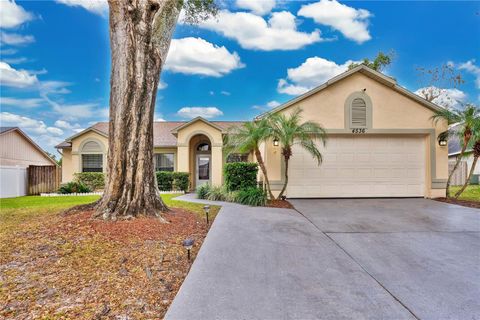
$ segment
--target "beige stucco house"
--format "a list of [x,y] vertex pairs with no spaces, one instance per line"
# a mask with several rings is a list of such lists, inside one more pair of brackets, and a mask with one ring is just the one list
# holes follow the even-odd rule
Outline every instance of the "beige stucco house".
[[[364,66],[359,66],[336,77],[306,93],[270,111],[288,114],[297,108],[303,109],[303,119],[319,122],[327,131],[329,138],[326,146],[320,146],[324,157],[322,165],[318,166],[308,154],[296,145],[290,164],[287,197],[435,197],[444,196],[448,169],[448,148],[437,143],[437,135],[448,128],[445,123],[434,124],[430,118],[438,107],[398,85],[395,80]],[[218,186],[222,183],[223,164],[228,161],[248,158],[252,160],[251,156],[237,155],[227,160],[223,154],[223,138],[230,126],[242,124],[238,122],[207,121],[201,117],[188,122],[156,122],[154,128],[155,161],[157,169],[190,172],[192,188],[206,181]],[[106,123],[99,123],[66,140],[57,147],[63,151],[63,181],[71,180],[74,172],[104,170],[105,157],[108,146],[108,132]],[[262,144],[262,151],[273,189],[278,193],[283,183],[284,164],[280,152],[280,147],[270,142]]]

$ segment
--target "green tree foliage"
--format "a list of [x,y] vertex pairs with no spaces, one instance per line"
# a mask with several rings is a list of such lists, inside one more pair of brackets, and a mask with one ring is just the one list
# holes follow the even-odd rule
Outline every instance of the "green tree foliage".
[[351,63],[348,67],[349,71],[350,70],[360,65],[364,65],[374,70],[381,72],[388,66],[392,63],[395,56],[395,52],[393,50],[388,53],[384,54],[381,50],[373,60],[371,60],[368,58],[364,58],[362,62],[358,63]]

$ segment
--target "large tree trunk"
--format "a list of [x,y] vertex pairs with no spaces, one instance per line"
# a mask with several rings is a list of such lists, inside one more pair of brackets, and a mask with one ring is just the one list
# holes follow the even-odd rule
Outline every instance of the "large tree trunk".
[[168,210],[159,195],[154,174],[153,151],[153,131],[154,111],[160,72],[167,56],[168,50],[182,4],[177,0],[109,0],[110,16],[110,39],[112,64],[111,79],[109,136],[109,145],[107,167],[107,179],[104,194],[96,208],[96,216],[112,220],[144,215],[161,217],[161,212]]
[[266,168],[264,163],[263,158],[259,149],[257,148],[255,148],[255,156],[259,165],[264,176],[266,185],[267,187],[267,191],[271,200],[275,199],[275,198],[271,190],[271,188]]

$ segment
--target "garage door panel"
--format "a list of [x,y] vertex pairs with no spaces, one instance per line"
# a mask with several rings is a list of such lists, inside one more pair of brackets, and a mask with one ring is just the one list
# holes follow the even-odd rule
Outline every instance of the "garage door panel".
[[325,161],[319,167],[316,161],[299,146],[294,146],[289,171],[290,181],[287,190],[287,197],[402,197],[423,196],[425,191],[425,146],[423,137],[344,136],[336,136],[329,138],[326,148],[319,146]]

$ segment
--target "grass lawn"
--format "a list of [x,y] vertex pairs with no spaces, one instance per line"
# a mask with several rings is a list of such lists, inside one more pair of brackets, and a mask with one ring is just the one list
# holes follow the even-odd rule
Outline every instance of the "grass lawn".
[[[139,218],[128,221],[108,222],[91,219],[92,211],[64,216],[60,214],[63,210],[75,205],[94,202],[99,196],[61,197],[20,197],[0,200],[0,318],[69,319],[107,319],[119,317],[131,319],[157,319],[162,318],[188,271],[190,264],[186,258],[186,253],[180,242],[187,238],[194,238],[193,257],[197,252],[207,232],[202,204],[182,202],[174,199],[177,195],[166,194],[161,196],[173,212],[164,215],[169,224],[153,218]],[[212,207],[210,216],[213,220],[220,207]]]
[[[459,199],[462,200],[466,200],[480,202],[480,185],[469,185],[460,196]],[[453,186],[455,187],[451,187],[451,193],[450,193],[452,196],[462,187],[458,186]]]

